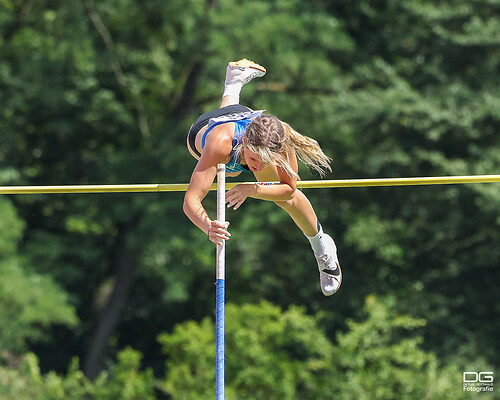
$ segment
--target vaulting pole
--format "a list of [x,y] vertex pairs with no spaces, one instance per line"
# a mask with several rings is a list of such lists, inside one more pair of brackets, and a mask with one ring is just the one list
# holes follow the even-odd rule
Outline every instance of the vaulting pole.
[[[224,380],[225,350],[225,311],[224,307],[225,297],[225,239],[222,243],[217,245],[216,254],[216,400],[224,400],[225,385]],[[225,164],[217,164],[217,220],[222,223],[225,223]]]

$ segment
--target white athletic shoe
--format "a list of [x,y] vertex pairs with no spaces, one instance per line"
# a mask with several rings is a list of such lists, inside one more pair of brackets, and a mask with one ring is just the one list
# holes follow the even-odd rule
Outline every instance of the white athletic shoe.
[[241,60],[229,63],[227,68],[225,85],[230,85],[240,83],[244,85],[256,77],[261,77],[265,75],[266,69],[262,66],[254,62],[247,59],[241,59]]
[[337,292],[340,287],[342,280],[342,274],[336,251],[336,246],[333,239],[328,235],[324,234],[324,238],[327,250],[325,254],[319,256],[315,254],[318,264],[320,275],[320,283],[322,292],[326,296],[330,296]]

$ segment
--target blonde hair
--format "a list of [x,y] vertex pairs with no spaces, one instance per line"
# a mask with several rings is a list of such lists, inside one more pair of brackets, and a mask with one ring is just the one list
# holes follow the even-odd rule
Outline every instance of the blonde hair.
[[308,167],[314,169],[323,177],[326,171],[331,171],[330,163],[332,159],[325,155],[317,141],[301,134],[296,131],[288,124],[271,115],[262,115],[254,119],[246,128],[242,145],[259,156],[261,160],[265,165],[274,164],[286,171],[288,175],[295,178],[299,178],[297,174],[290,164],[290,159],[293,149],[298,159]]

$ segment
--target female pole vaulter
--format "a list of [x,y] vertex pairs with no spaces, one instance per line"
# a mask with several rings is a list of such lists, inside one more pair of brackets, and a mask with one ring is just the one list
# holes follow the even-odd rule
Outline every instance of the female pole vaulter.
[[[258,182],[238,185],[226,192],[226,205],[237,210],[248,197],[273,202],[286,211],[308,239],[318,263],[321,290],[325,296],[333,295],[341,285],[342,275],[334,240],[329,235],[324,233],[311,204],[305,195],[295,187],[298,177],[298,159],[321,174],[330,169],[330,158],[326,156],[316,141],[295,131],[290,125],[271,115],[264,115],[262,111],[254,111],[249,108],[239,104],[240,93],[243,86],[254,78],[264,76],[267,69],[245,58],[236,62],[230,62],[227,68],[224,91],[220,108],[201,115],[193,124],[188,134],[187,145],[189,152],[198,160],[185,195],[183,209],[188,218],[206,234],[212,242],[217,244],[229,239],[228,222],[223,223],[210,219],[202,204],[216,176],[218,163],[225,163],[228,176],[236,176],[245,171],[252,171]],[[278,184],[265,185],[260,182],[278,181]]]

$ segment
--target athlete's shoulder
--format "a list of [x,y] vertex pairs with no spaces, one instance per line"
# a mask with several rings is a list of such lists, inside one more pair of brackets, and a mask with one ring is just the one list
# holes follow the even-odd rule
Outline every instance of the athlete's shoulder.
[[219,156],[224,156],[226,157],[230,155],[232,151],[234,135],[234,123],[224,123],[214,127],[211,131],[206,140],[203,152],[211,153],[211,154]]

